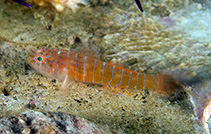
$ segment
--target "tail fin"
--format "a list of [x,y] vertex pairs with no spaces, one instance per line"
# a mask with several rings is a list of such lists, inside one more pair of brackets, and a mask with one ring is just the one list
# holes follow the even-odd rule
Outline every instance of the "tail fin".
[[157,92],[165,96],[170,97],[176,98],[180,97],[182,91],[184,91],[183,89],[183,85],[181,84],[175,79],[170,75],[166,74],[160,74],[159,77],[158,82],[158,86],[156,90],[155,88],[156,92]]
[[[205,68],[201,68],[193,70],[186,71],[180,70],[174,71],[172,72],[162,73],[159,75],[158,84],[157,88],[155,90],[159,93],[164,95],[165,96],[172,96],[178,98],[178,97],[180,98],[184,97],[185,94],[189,94],[184,87],[188,87],[188,86],[192,87],[200,84],[207,80],[211,79],[211,74],[210,67],[203,67]],[[191,75],[194,73],[191,72],[194,72],[195,76]]]

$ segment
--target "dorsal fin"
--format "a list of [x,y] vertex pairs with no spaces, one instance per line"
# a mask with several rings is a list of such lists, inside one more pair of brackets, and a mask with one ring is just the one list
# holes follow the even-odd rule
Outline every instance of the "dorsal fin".
[[90,57],[100,60],[102,60],[102,54],[99,54],[97,50],[93,47],[90,45],[86,46],[85,46],[81,48],[78,50],[77,51],[77,52]]
[[[86,46],[84,46],[80,48],[77,50],[76,50],[77,52],[90,57],[92,58],[96,58],[95,59],[104,61],[103,56],[103,54],[101,53],[92,46],[90,45]],[[129,64],[116,61],[117,62],[112,61],[108,61],[111,63],[115,65],[119,65],[117,66],[123,67],[128,69]]]

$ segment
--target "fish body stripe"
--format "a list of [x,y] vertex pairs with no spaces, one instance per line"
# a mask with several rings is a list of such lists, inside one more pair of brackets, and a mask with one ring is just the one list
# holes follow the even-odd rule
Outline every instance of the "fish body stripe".
[[143,81],[143,89],[145,89],[146,78],[146,74],[144,74]]
[[151,74],[151,80],[154,76],[154,74]]
[[94,82],[94,77],[95,71],[97,60],[96,58],[95,60],[93,72],[92,81],[93,84]]
[[[54,66],[52,66],[53,76],[55,73],[54,74],[55,70]],[[50,50],[51,50],[49,56],[50,56],[53,51],[52,47]]]
[[[53,76],[55,76],[55,66],[52,66]],[[53,50],[52,48],[50,53],[54,52],[53,51]]]
[[66,68],[68,68],[68,63],[70,51],[69,49],[67,56]]
[[104,71],[106,63],[107,62],[103,62],[103,66],[102,73],[102,77],[101,84],[102,84],[104,77]]
[[39,71],[42,72],[42,63],[40,61],[39,68],[40,66]]
[[86,69],[86,64],[87,56],[84,57],[83,72],[83,82],[85,82]]
[[59,50],[57,54],[59,55],[61,52],[61,48],[59,48]]
[[129,80],[128,83],[127,87],[128,89],[131,81],[132,73],[133,72],[130,72]]
[[57,53],[58,58],[57,63],[57,70],[59,67],[59,62],[60,56],[59,56],[61,52],[61,48],[59,48],[59,51]]
[[44,63],[46,67],[46,71],[45,69],[46,73],[47,74],[48,74],[48,70],[49,66],[48,67],[46,60]]
[[122,69],[121,77],[120,82],[120,83],[115,85],[117,88],[117,86],[122,84],[123,75],[124,73],[124,69]]
[[76,76],[77,68],[77,58],[78,54],[76,52],[75,57],[75,80],[77,80]]
[[108,85],[110,86],[111,81],[112,82],[114,74],[115,66],[116,65],[113,65],[112,74],[111,80],[109,81]]
[[134,88],[137,88],[139,81],[139,77],[140,73],[137,73],[137,82]]

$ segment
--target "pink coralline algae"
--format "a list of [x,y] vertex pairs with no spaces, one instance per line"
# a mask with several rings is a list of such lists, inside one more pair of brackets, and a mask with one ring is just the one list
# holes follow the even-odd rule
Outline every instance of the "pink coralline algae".
[[210,83],[209,81],[205,81],[205,82],[198,84],[190,91],[188,91],[191,98],[191,101],[194,107],[194,112],[196,119],[197,119],[204,130],[206,134],[210,134],[209,130],[209,126],[208,126],[207,122],[210,117],[211,113],[211,92],[210,87],[211,89]]
[[165,16],[167,17],[161,17],[160,16],[159,21],[163,26],[170,27],[175,25],[175,21],[169,16]]

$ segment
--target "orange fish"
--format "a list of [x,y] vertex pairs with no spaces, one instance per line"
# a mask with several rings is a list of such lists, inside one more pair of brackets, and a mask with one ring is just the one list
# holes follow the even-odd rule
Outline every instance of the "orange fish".
[[61,48],[48,49],[44,47],[35,51],[28,55],[27,62],[35,69],[40,73],[54,78],[62,80],[65,84],[69,80],[74,80],[82,82],[87,83],[97,84],[109,87],[108,90],[112,89],[111,93],[112,92],[116,94],[122,93],[126,91],[125,95],[132,95],[125,90],[129,88],[148,89],[152,89],[157,92],[162,94],[166,94],[170,95],[175,93],[175,88],[180,87],[180,84],[167,74],[148,74],[136,72],[116,65],[93,58],[69,50],[59,49]]

